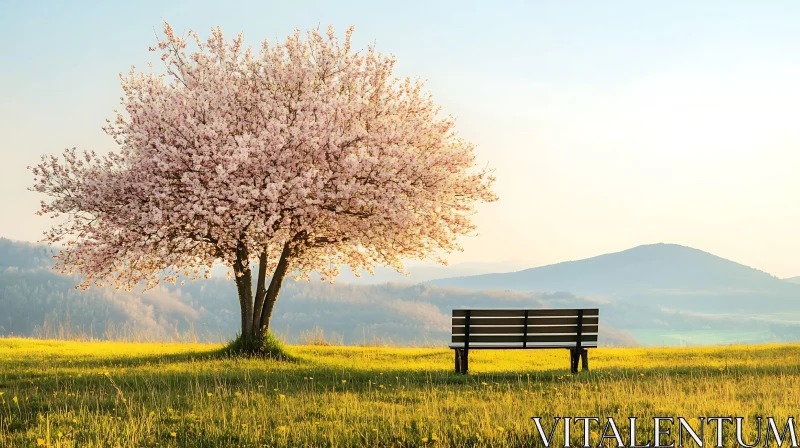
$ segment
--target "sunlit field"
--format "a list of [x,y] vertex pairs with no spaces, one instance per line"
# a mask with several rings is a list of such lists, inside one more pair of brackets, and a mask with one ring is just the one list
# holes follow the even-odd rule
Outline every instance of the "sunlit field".
[[[289,346],[294,362],[223,358],[215,354],[220,347],[212,345],[41,341],[21,339],[0,339],[0,446],[95,446],[402,446],[541,446],[532,416],[541,416],[546,423],[554,416],[610,416],[626,422],[629,415],[643,419],[640,431],[652,432],[652,416],[773,416],[783,421],[797,414],[800,401],[800,345],[782,345],[655,349],[590,349],[590,372],[569,375],[567,350],[479,351],[470,354],[470,375],[454,374],[452,352],[446,349]],[[575,428],[572,435],[576,444],[582,443],[582,430]],[[591,435],[595,445],[603,428],[596,428]],[[747,433],[755,440],[755,425],[749,425]],[[713,438],[710,426],[706,431],[706,440]],[[627,441],[627,425],[620,429]]]

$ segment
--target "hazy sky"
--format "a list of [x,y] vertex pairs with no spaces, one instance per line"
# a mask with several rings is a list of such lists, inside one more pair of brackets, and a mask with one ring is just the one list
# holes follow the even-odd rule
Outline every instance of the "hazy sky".
[[99,129],[111,117],[122,93],[117,73],[135,65],[143,69],[155,56],[147,51],[163,18],[179,32],[191,28],[207,37],[209,28],[219,24],[230,37],[243,30],[248,43],[257,47],[261,39],[282,40],[294,30],[334,24],[340,35],[353,23],[358,49],[375,40],[379,51],[398,56],[397,74],[421,77],[445,111],[457,117],[460,133],[477,145],[480,162],[496,168],[499,202],[481,207],[477,220],[481,235],[464,239],[465,252],[449,257],[454,262],[510,262],[537,265],[582,258],[650,243],[667,242],[692,246],[785,277],[800,273],[800,2],[707,1],[509,2],[345,2],[225,2],[195,1],[79,2],[2,2],[0,14],[0,236],[35,242],[51,221],[34,215],[39,198],[25,189],[33,181],[25,166],[35,164],[40,154],[58,152],[67,146],[102,151],[113,149],[113,141]]

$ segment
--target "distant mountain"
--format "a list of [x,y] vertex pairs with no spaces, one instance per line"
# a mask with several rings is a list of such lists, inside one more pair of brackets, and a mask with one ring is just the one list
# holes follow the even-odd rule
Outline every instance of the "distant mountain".
[[0,272],[6,269],[17,270],[24,270],[48,268],[54,264],[53,255],[53,250],[48,246],[41,244],[14,241],[4,238],[0,238]]
[[654,244],[636,247],[625,251],[514,272],[459,277],[430,281],[430,285],[477,290],[499,290],[535,293],[550,292],[568,292],[577,296],[606,301],[605,309],[612,325],[630,332],[644,344],[705,343],[726,343],[800,339],[800,285],[696,249],[673,244]]
[[800,276],[796,276],[798,277],[793,277],[785,279],[784,280],[792,283],[799,284],[800,284]]
[[598,294],[614,296],[631,292],[656,291],[696,291],[768,293],[783,289],[793,289],[781,280],[767,273],[685,246],[661,243],[641,246],[620,252],[513,272],[480,275],[434,280],[429,283],[434,285],[465,288],[479,290],[492,289],[526,291],[567,291],[578,294]]

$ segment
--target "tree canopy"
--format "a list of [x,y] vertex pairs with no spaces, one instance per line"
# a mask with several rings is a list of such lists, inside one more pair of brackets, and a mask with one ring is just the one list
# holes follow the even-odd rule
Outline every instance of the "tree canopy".
[[[205,42],[192,32],[178,37],[166,22],[163,37],[151,51],[160,51],[165,73],[132,71],[122,78],[122,107],[103,129],[118,142],[119,150],[105,155],[68,149],[61,156],[47,155],[32,170],[36,180],[32,189],[47,195],[38,213],[63,217],[45,236],[50,243],[65,243],[56,268],[87,276],[81,287],[108,284],[127,289],[142,281],[149,287],[164,281],[207,276],[215,262],[233,267],[239,292],[244,336],[267,328],[273,304],[287,272],[306,279],[314,271],[332,280],[343,266],[370,271],[378,264],[403,270],[402,259],[432,257],[458,249],[457,237],[475,231],[471,218],[477,203],[495,201],[492,171],[475,166],[474,146],[456,135],[454,118],[444,117],[420,81],[393,77],[395,58],[379,54],[372,46],[361,52],[351,50],[352,27],[340,43],[331,27],[325,35],[312,29],[303,40],[299,30],[276,46],[264,41],[258,53],[244,47],[242,34],[228,42],[218,27]],[[252,294],[251,262],[258,262],[256,294]]]

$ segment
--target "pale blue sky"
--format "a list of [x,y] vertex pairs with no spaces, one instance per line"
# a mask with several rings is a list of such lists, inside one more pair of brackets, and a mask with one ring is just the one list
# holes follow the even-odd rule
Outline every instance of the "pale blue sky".
[[465,252],[450,257],[453,262],[509,262],[536,265],[586,257],[648,243],[669,242],[693,246],[781,276],[800,275],[800,204],[800,2],[705,1],[627,2],[426,2],[177,2],[2,2],[0,8],[0,195],[4,216],[0,223],[0,236],[36,241],[50,221],[34,215],[39,198],[24,189],[32,182],[25,166],[35,163],[39,155],[74,146],[102,151],[114,146],[99,128],[111,116],[121,94],[117,74],[155,59],[148,49],[163,18],[180,31],[191,28],[206,36],[209,28],[219,24],[230,37],[243,30],[248,43],[255,46],[263,39],[283,39],[296,28],[334,25],[340,33],[353,23],[357,48],[376,40],[379,51],[396,54],[398,74],[422,77],[443,109],[457,117],[461,134],[477,144],[480,161],[497,169],[499,202],[480,208],[480,236],[464,239]]

